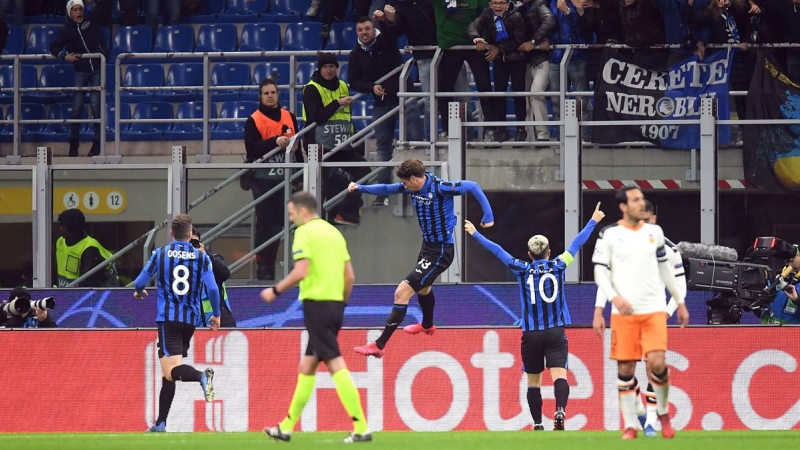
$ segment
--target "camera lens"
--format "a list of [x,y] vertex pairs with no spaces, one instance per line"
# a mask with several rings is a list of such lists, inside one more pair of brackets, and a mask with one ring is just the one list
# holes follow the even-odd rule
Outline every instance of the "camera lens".
[[200,240],[196,239],[191,239],[190,241],[191,245],[195,248],[200,248],[200,244],[201,244]]

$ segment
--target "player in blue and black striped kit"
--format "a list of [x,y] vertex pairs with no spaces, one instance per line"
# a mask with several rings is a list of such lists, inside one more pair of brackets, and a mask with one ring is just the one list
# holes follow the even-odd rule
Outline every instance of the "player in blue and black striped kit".
[[572,323],[564,292],[564,278],[566,267],[571,264],[580,249],[590,236],[596,225],[604,216],[598,203],[592,217],[584,228],[573,240],[566,252],[552,259],[548,240],[545,236],[536,235],[528,240],[528,255],[532,261],[528,262],[514,258],[498,245],[481,235],[469,221],[465,221],[465,229],[485,248],[504,263],[515,275],[519,281],[522,316],[515,324],[522,328],[521,355],[524,369],[528,378],[527,400],[534,423],[534,430],[543,430],[542,419],[541,374],[547,364],[553,380],[556,403],[556,412],[554,416],[554,430],[564,430],[565,409],[569,395],[569,386],[567,382],[567,372],[568,342],[563,328]]
[[146,266],[135,280],[135,298],[140,299],[147,295],[145,288],[152,278],[156,277],[158,294],[157,307],[158,352],[163,374],[159,403],[159,415],[149,432],[165,432],[166,421],[175,393],[175,380],[186,382],[200,382],[206,401],[211,402],[214,397],[213,379],[214,371],[209,368],[202,372],[189,365],[182,364],[182,358],[186,357],[196,324],[202,313],[201,298],[205,284],[213,313],[208,326],[215,330],[220,326],[220,299],[212,268],[212,263],[208,255],[193,247],[190,242],[192,223],[190,216],[181,213],[173,219],[170,232],[173,242],[153,252]]
[[347,189],[351,192],[360,191],[379,196],[386,196],[396,194],[410,194],[423,236],[423,242],[416,266],[396,289],[394,297],[394,306],[387,320],[383,333],[375,342],[355,348],[356,353],[382,358],[386,344],[405,316],[410,298],[416,293],[423,313],[422,323],[405,326],[404,331],[410,334],[424,333],[428,335],[434,335],[433,314],[435,302],[432,285],[437,277],[449,267],[453,260],[454,252],[454,237],[453,232],[457,222],[454,212],[454,197],[470,192],[480,204],[483,212],[482,227],[491,227],[494,221],[492,211],[487,198],[477,183],[470,181],[445,181],[427,171],[423,163],[417,159],[408,159],[400,164],[395,173],[402,183],[371,185],[367,186],[351,183]]

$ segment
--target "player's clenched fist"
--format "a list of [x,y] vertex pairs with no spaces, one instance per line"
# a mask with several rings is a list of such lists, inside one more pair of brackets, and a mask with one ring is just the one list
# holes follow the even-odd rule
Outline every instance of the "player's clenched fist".
[[471,235],[472,235],[475,233],[476,229],[474,225],[468,220],[465,220],[465,224],[464,226],[466,231]]
[[359,185],[353,182],[351,182],[348,186],[348,192],[352,192],[351,193],[356,191],[359,189]]

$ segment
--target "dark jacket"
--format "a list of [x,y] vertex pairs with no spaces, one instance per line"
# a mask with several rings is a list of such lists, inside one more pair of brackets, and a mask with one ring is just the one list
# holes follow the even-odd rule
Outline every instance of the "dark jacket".
[[[67,53],[76,53],[80,54],[91,53],[101,53],[107,56],[107,50],[103,44],[104,38],[100,25],[90,19],[89,15],[84,15],[84,21],[79,25],[67,16],[65,22],[61,27],[58,35],[50,45],[50,53],[54,56],[64,59]],[[83,59],[83,58],[74,63],[75,71],[86,72],[92,72],[99,71],[101,66],[101,59]]]
[[622,30],[625,41],[624,43],[632,47],[644,47],[656,44],[665,44],[665,39],[664,22],[661,13],[655,6],[651,0],[637,0],[629,5],[625,5],[625,0],[620,0],[620,17],[622,25]]
[[592,32],[595,34],[595,43],[600,44],[618,44],[623,42],[621,19],[618,0],[598,0],[599,8],[585,8],[586,14],[588,14]]
[[[399,36],[405,34],[410,46],[437,46],[436,23],[432,2],[437,0],[391,0],[386,3],[396,9],[395,20],[392,24],[384,22],[381,29],[391,28],[393,34]],[[432,59],[435,50],[421,50],[411,52],[415,60]]]
[[[244,139],[247,161],[251,162],[260,158],[277,147],[277,139],[279,136],[270,137],[264,140],[261,136],[252,117],[248,117],[245,125],[244,134]],[[269,108],[260,103],[258,109],[271,120],[280,121],[281,111],[280,103],[277,108]],[[284,162],[285,154],[280,152],[264,162],[270,162],[275,163]],[[291,112],[294,128],[299,131],[298,129],[296,116]]]
[[[549,37],[556,27],[556,22],[555,17],[549,7],[545,0],[535,0],[525,14],[524,17],[527,34],[527,40],[533,40],[537,46],[542,42],[549,39]],[[530,64],[537,65],[547,60],[549,56],[547,52],[535,49],[529,53],[530,57]]]
[[[721,15],[720,10],[714,7],[707,7],[699,16],[696,20],[696,26],[701,27],[708,26],[710,29],[710,34],[709,43],[728,43],[728,38],[726,22]],[[732,0],[728,11],[733,17],[739,34],[740,42],[748,42],[748,35],[750,27],[750,21],[748,12],[750,8],[749,3],[745,1]],[[790,0],[785,1],[790,2]]]
[[500,53],[498,57],[501,61],[508,62],[522,61],[524,57],[518,49],[519,46],[527,40],[527,34],[523,17],[520,13],[516,11],[512,2],[502,18],[504,24],[508,35],[508,38],[498,42],[497,37],[497,32],[495,24],[496,16],[491,7],[487,7],[481,14],[481,15],[470,23],[466,33],[472,41],[477,38],[484,37],[488,43],[495,46],[499,49]]
[[[351,88],[358,92],[368,93],[374,96],[373,89],[376,81],[403,63],[396,41],[390,33],[379,33],[368,48],[359,43],[349,55],[348,66],[348,77]],[[374,106],[393,106],[398,104],[399,80],[399,73],[381,83],[386,92],[384,96],[376,96]],[[408,90],[410,91],[412,87],[409,80]]]

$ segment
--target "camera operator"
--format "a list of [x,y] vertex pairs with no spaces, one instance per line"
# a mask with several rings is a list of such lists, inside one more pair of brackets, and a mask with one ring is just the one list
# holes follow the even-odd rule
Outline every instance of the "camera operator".
[[[197,229],[192,226],[192,234],[190,240],[192,246],[207,254],[212,259],[212,268],[220,296],[220,311],[221,309],[220,324],[220,328],[235,328],[237,325],[231,309],[230,302],[227,293],[225,282],[230,276],[230,271],[225,260],[221,255],[215,254],[207,250],[201,239],[201,235]],[[204,286],[202,297],[202,309],[204,314],[198,318],[198,327],[206,327],[212,315],[212,307],[205,287]]]
[[762,320],[763,323],[784,324],[800,324],[800,304],[797,286],[799,280],[795,277],[800,270],[800,247],[794,244],[794,256],[790,259],[786,261],[786,266],[782,273],[782,280],[788,283],[782,290],[780,286],[776,286],[778,292],[772,303],[769,314],[765,314]]
[[[48,309],[41,309],[33,305],[26,313],[19,315],[7,315],[4,313],[0,313],[5,320],[5,328],[56,328],[57,324]],[[31,301],[31,296],[25,287],[16,287],[10,292],[8,302],[18,299],[22,299],[29,302]],[[6,302],[3,302],[2,306],[5,306]]]

